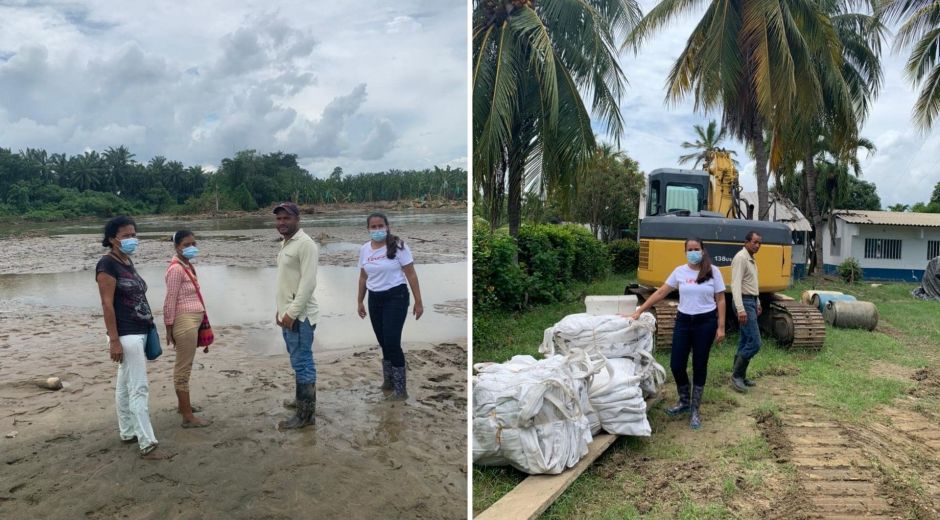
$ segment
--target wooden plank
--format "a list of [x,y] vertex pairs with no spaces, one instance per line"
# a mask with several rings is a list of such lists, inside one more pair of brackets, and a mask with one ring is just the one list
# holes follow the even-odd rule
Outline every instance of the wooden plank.
[[[600,434],[595,436],[590,444],[588,453],[573,467],[557,475],[535,475],[529,476],[508,493],[474,518],[478,520],[532,520],[542,513],[603,453],[611,446],[618,436],[610,434]],[[649,410],[662,400],[662,392],[645,400]]]
[[589,446],[588,454],[584,457],[573,467],[557,475],[533,475],[528,477],[498,501],[474,518],[478,520],[531,520],[537,517],[549,507],[567,488],[579,476],[617,439],[618,435],[600,434],[593,439]]

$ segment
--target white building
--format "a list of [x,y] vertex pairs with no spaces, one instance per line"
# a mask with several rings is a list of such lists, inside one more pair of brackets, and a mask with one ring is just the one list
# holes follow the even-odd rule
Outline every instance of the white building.
[[838,265],[850,257],[855,258],[863,270],[863,278],[873,280],[894,280],[912,282],[921,282],[928,260],[940,255],[940,214],[849,210],[837,210],[826,224],[823,231],[824,250],[823,267],[827,274],[836,274]]
[[[769,208],[769,220],[786,224],[790,228],[793,241],[792,254],[793,277],[798,280],[806,275],[808,259],[807,245],[812,237],[812,226],[795,204],[785,197],[770,192],[768,196]],[[758,199],[758,192],[741,192],[741,199],[749,206],[753,206],[753,214],[757,215]]]

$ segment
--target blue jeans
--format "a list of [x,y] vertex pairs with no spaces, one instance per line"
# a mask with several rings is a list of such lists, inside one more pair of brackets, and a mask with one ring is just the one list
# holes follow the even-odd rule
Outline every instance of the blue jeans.
[[676,385],[680,387],[690,384],[687,372],[688,359],[691,351],[693,366],[693,382],[695,386],[704,386],[707,378],[707,366],[711,348],[717,331],[717,310],[700,314],[688,315],[678,311],[674,328],[670,361],[670,366]]
[[737,354],[746,360],[749,360],[757,354],[761,346],[761,339],[758,321],[757,309],[758,301],[756,297],[752,297],[744,296],[743,300],[744,308],[747,318],[747,323],[740,328],[740,339]]
[[295,373],[295,380],[298,385],[316,383],[316,369],[312,349],[316,324],[311,324],[308,319],[299,322],[297,333],[282,327],[282,332],[290,358],[291,365]]
[[401,338],[403,327],[407,317],[410,300],[409,292],[405,283],[384,291],[369,291],[368,307],[370,319],[374,332],[383,352],[383,358],[389,360],[394,367],[405,367],[405,359],[401,345]]

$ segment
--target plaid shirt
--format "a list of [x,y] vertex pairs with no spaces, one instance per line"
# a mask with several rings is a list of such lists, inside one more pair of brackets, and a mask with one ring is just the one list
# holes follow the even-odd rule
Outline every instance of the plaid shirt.
[[[184,265],[178,261],[172,261],[166,272],[165,278],[167,291],[163,309],[164,313],[164,323],[169,326],[173,324],[178,314],[204,312],[204,307],[197,294],[196,287],[186,272]],[[189,272],[198,280],[193,270]]]

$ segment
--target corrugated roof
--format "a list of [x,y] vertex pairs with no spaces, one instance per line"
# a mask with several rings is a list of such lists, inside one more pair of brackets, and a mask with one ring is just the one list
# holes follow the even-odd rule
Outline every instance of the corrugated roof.
[[[792,231],[812,231],[811,223],[807,220],[798,208],[790,201],[784,197],[778,197],[772,193],[769,193],[769,200],[772,204],[770,210],[770,216],[774,221],[784,223],[788,225]],[[755,206],[755,214],[757,213],[758,199],[757,192],[742,192],[741,196],[747,203]]]
[[834,216],[846,222],[856,224],[868,224],[925,227],[940,227],[940,214],[908,212],[871,211],[853,210],[835,210]]

